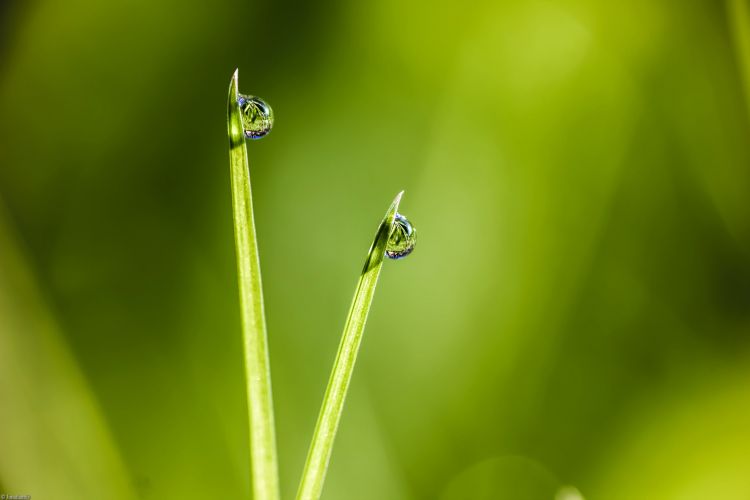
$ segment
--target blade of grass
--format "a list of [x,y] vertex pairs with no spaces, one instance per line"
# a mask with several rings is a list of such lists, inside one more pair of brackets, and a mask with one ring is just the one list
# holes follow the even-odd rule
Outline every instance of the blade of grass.
[[269,361],[267,346],[266,326],[261,283],[260,268],[253,212],[247,151],[238,99],[238,73],[236,69],[230,83],[228,101],[228,127],[234,227],[243,336],[248,405],[253,492],[255,500],[277,500],[280,496]]
[[379,227],[359,279],[331,374],[318,419],[297,495],[297,500],[316,500],[320,497],[346,395],[351,379],[362,336],[382,265],[387,244],[394,229],[394,220],[403,192],[395,198]]

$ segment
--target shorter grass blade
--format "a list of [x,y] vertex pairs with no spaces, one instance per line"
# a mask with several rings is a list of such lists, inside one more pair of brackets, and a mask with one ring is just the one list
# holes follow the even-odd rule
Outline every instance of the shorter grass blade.
[[345,326],[314,433],[297,496],[297,500],[316,500],[320,497],[336,433],[367,318],[384,258],[387,245],[394,229],[394,221],[403,192],[396,196],[377,231],[358,282],[348,317]]

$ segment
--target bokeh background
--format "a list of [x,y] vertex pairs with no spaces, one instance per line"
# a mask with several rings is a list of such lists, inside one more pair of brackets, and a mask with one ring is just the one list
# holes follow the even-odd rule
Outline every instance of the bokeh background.
[[329,470],[324,499],[628,499],[750,499],[750,79],[750,10],[745,0],[517,1],[378,0],[360,1],[16,0],[2,3],[0,59],[0,491],[45,500],[250,498],[250,481],[225,119],[229,76],[239,66],[241,92],[262,96],[275,108],[276,126],[268,137],[249,145],[267,312],[283,494],[294,494],[354,286],[377,224],[396,192],[406,189],[402,210],[419,229],[418,249],[406,260],[385,263]]

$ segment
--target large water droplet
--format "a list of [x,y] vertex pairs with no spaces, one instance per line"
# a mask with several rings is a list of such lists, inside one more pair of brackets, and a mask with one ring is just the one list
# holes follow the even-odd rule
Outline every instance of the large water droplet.
[[245,137],[251,139],[258,139],[263,137],[269,133],[273,125],[274,118],[272,109],[267,103],[258,97],[239,94],[238,101],[242,115],[243,126]]
[[398,259],[408,256],[413,250],[416,243],[416,227],[415,229],[404,215],[397,213],[394,219],[395,227],[386,247],[386,256],[392,259]]

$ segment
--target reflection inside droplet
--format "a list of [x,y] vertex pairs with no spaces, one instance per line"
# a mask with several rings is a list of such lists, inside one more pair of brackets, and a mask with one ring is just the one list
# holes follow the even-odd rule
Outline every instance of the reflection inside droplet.
[[251,139],[258,139],[263,137],[269,133],[273,125],[274,118],[272,108],[264,101],[258,97],[239,94],[238,101],[242,115],[243,126],[245,137]]
[[414,228],[405,216],[397,213],[394,219],[394,223],[395,227],[386,247],[386,256],[392,259],[398,259],[408,256],[413,250],[416,243],[416,228]]

